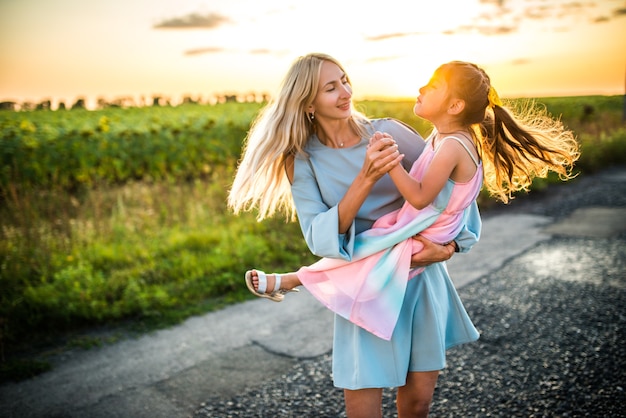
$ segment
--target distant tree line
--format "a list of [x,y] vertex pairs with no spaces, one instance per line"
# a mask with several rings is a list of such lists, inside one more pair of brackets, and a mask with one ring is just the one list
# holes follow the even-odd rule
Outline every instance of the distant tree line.
[[[211,96],[203,99],[201,96],[195,98],[189,95],[183,96],[181,100],[176,101],[171,98],[160,95],[153,95],[149,100],[142,96],[137,99],[131,96],[122,96],[109,100],[102,97],[97,98],[95,105],[95,109],[103,109],[115,107],[120,108],[156,106],[173,106],[185,104],[212,104],[234,102],[245,102],[249,103],[260,102],[266,102],[270,99],[268,94],[246,93],[248,94],[224,94]],[[36,103],[29,101],[25,101],[20,103],[13,101],[0,101],[0,110],[11,111],[27,111],[42,110],[40,111],[52,110],[52,102],[49,98]],[[61,110],[86,109],[87,106],[85,97],[79,97],[70,106],[66,105],[65,101],[59,101],[56,110]]]

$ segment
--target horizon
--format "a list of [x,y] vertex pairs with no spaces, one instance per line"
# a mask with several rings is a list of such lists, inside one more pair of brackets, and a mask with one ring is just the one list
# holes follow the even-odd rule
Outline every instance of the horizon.
[[[165,98],[155,95],[161,100],[156,104],[151,100],[140,101],[128,96],[120,96],[109,101],[87,100],[83,97],[78,97],[72,101],[66,101],[62,99],[53,100],[46,98],[38,102],[32,101],[17,102],[13,101],[0,101],[0,110],[19,111],[47,110],[52,111],[73,110],[74,105],[77,109],[81,108],[92,111],[110,108],[164,107],[169,106],[174,107],[188,104],[205,105],[216,105],[228,102],[243,103],[264,103],[268,97],[261,94],[255,95],[253,101],[250,93],[239,95],[219,95],[209,96],[204,99],[197,95],[195,100],[187,95],[179,98]],[[537,99],[595,97],[607,97],[626,96],[626,92],[613,94],[595,94],[535,96],[501,97],[505,99]],[[413,102],[416,98],[406,97],[365,97],[357,99],[353,98],[354,103],[370,101],[391,102]],[[6,103],[15,105],[14,108],[6,107]],[[80,99],[84,103],[76,105]]]
[[594,3],[573,3],[567,0],[555,0],[548,4],[541,0],[446,0],[408,5],[400,0],[390,0],[374,14],[351,6],[355,3],[320,0],[314,5],[278,0],[263,2],[236,0],[208,5],[202,0],[190,0],[183,5],[173,0],[55,0],[41,4],[35,0],[0,1],[0,55],[6,57],[0,69],[0,101],[40,103],[50,99],[53,108],[61,101],[68,107],[82,97],[92,109],[99,99],[110,102],[126,97],[149,104],[156,95],[180,104],[185,96],[212,102],[216,96],[274,95],[283,75],[296,57],[315,51],[328,52],[345,66],[354,88],[354,100],[409,100],[417,96],[419,87],[427,82],[437,65],[457,59],[473,62],[485,69],[502,97],[516,98],[563,97],[624,94],[626,87],[626,4],[623,0],[606,0]]

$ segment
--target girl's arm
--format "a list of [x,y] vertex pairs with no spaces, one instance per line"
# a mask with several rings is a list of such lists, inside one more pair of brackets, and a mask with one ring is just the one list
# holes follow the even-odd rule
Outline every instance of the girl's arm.
[[[405,199],[416,209],[422,209],[432,203],[436,197],[441,191],[449,178],[453,176],[453,173],[463,156],[462,152],[465,152],[461,146],[454,141],[445,141],[440,147],[420,181],[413,178],[409,174],[403,167],[399,166],[394,167],[389,173],[396,186]],[[426,146],[432,146],[431,143]]]

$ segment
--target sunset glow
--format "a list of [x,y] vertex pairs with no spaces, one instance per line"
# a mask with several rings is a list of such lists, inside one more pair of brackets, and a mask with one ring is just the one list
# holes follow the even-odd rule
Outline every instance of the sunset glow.
[[326,0],[310,2],[235,0],[218,2],[161,0],[47,0],[3,0],[0,4],[0,101],[37,102],[45,99],[70,103],[82,96],[89,102],[125,96],[147,100],[156,94],[171,98],[174,103],[186,95],[204,100],[223,94],[272,93],[294,58],[309,52],[327,52],[342,61],[352,78],[356,98],[413,98],[438,64],[455,59],[472,61],[485,68],[503,97],[535,97],[598,94],[623,94],[626,74],[626,1],[618,0],[586,2],[527,0],[448,0],[424,2],[390,0],[368,10],[361,2]]

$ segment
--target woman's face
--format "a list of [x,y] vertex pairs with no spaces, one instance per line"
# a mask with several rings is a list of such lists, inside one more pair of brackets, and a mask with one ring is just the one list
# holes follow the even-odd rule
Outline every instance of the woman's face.
[[316,96],[311,106],[310,110],[314,112],[316,120],[325,118],[332,119],[345,119],[351,116],[351,107],[352,89],[345,73],[334,63],[330,61],[324,61],[321,68],[318,88]]
[[424,86],[419,89],[419,95],[414,106],[414,114],[425,119],[432,121],[441,115],[446,113],[449,96],[449,92],[448,85],[444,79],[436,73],[435,73],[427,85]]

